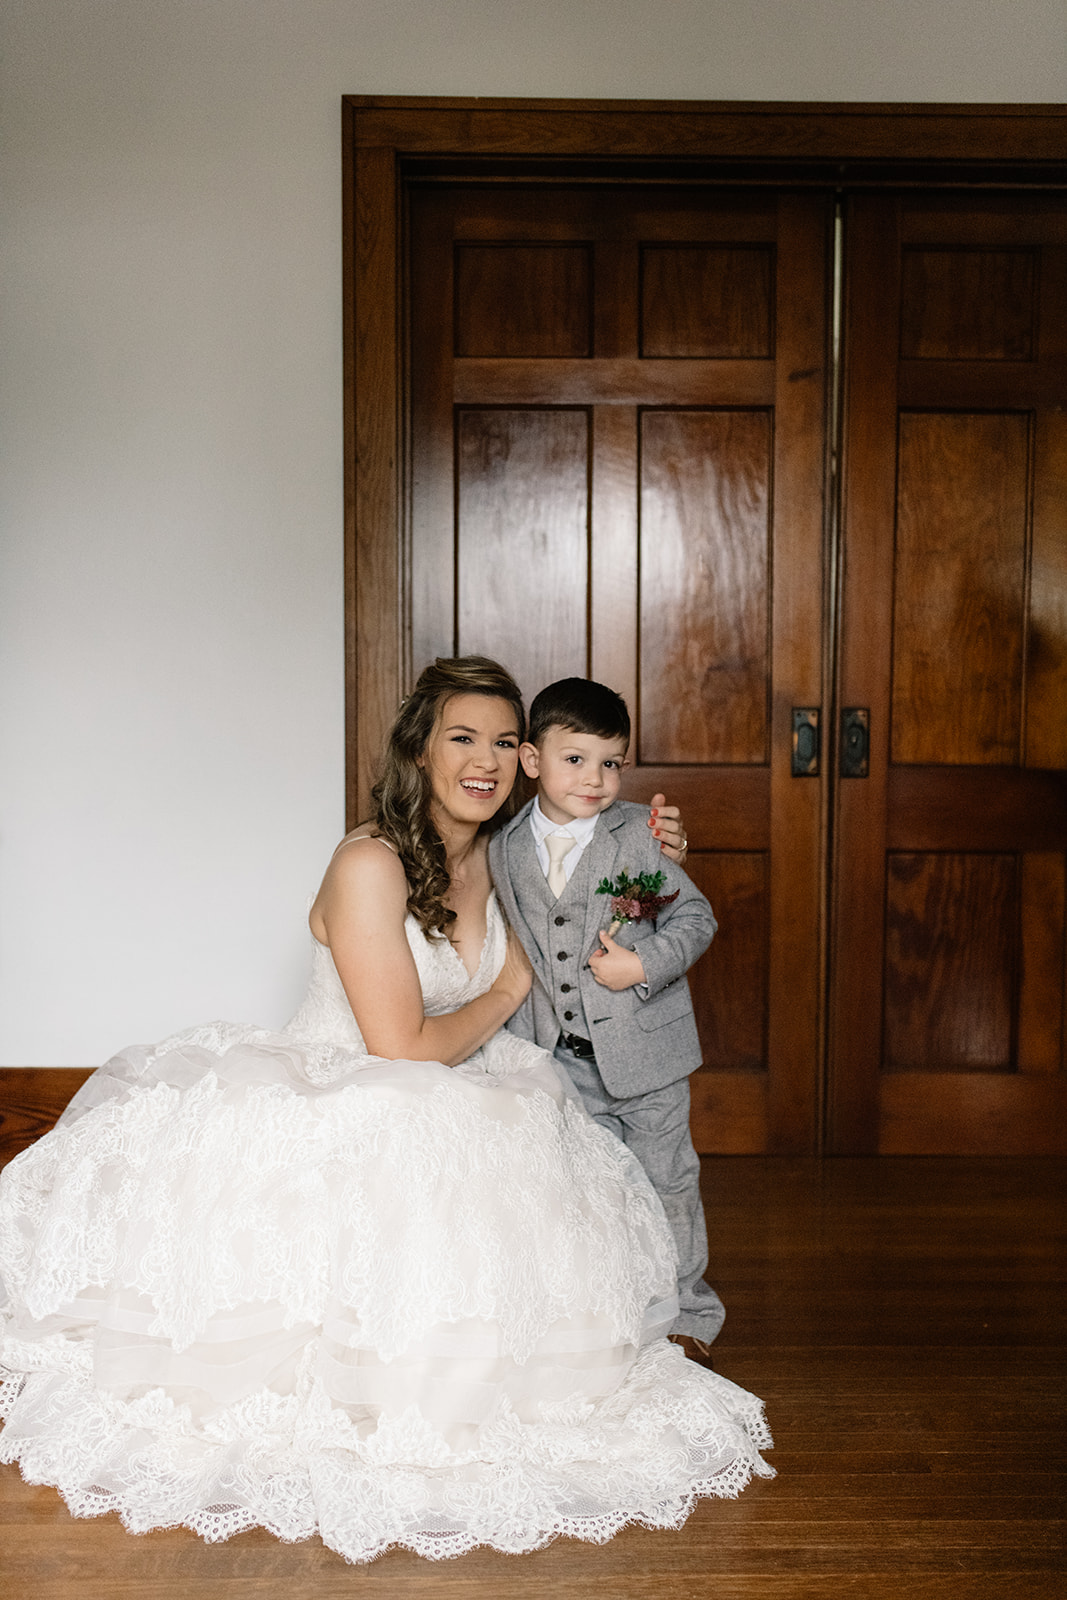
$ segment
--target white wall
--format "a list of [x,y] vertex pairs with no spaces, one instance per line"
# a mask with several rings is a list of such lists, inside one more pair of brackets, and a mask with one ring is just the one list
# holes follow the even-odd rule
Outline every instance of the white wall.
[[735,99],[1042,101],[1067,99],[1067,25],[1059,0],[439,0],[1,0],[4,231],[0,619],[0,1063],[92,1064],[125,1043],[219,1014],[277,1024],[295,1004],[306,967],[302,907],[342,826],[340,100],[344,92]]

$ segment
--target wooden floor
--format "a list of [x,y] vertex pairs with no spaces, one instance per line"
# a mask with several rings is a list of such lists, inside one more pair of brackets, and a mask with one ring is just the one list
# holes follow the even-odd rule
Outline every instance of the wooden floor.
[[324,1600],[362,1594],[385,1600],[815,1600],[1050,1600],[1067,1595],[1063,1534],[1065,1293],[1062,1231],[1065,1164],[1056,1160],[904,1158],[828,1160],[711,1158],[703,1171],[718,1285],[727,1304],[727,1325],[716,1347],[718,1370],[765,1397],[776,1440],[776,1480],[756,1483],[736,1502],[704,1502],[678,1534],[629,1529],[601,1548],[564,1540],[525,1558],[482,1551],[437,1564],[394,1551],[366,1568],[350,1568],[316,1541],[287,1547],[259,1531],[210,1547],[182,1530],[132,1538],[113,1518],[75,1522],[52,1490],[27,1487],[13,1467],[0,1468],[0,1594],[10,1600],[254,1600]]

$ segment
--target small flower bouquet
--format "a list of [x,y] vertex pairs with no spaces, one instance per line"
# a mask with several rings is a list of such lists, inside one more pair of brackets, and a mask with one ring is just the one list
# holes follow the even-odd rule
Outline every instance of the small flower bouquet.
[[609,937],[613,937],[625,923],[649,920],[654,922],[660,911],[678,897],[679,889],[668,895],[658,894],[666,879],[662,870],[655,873],[641,873],[634,879],[621,872],[614,882],[607,878],[602,879],[595,892],[612,896],[612,922],[608,931]]

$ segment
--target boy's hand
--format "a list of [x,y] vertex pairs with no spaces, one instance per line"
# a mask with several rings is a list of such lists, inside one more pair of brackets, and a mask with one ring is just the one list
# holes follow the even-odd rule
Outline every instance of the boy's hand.
[[679,865],[684,865],[687,853],[687,838],[678,807],[665,805],[665,796],[658,792],[652,798],[648,825],[660,843],[661,851]]
[[589,959],[589,966],[596,982],[616,992],[647,981],[642,961],[635,951],[618,944],[605,930],[598,935],[604,948],[593,952]]

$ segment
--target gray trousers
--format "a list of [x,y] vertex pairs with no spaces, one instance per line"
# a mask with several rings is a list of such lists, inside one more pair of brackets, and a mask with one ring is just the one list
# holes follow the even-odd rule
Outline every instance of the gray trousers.
[[605,1088],[594,1058],[577,1058],[560,1040],[554,1056],[573,1083],[592,1118],[625,1143],[643,1167],[662,1204],[673,1233],[679,1259],[678,1274],[679,1315],[671,1331],[692,1335],[707,1342],[714,1340],[724,1322],[725,1310],[719,1297],[703,1278],[708,1264],[707,1228],[699,1189],[700,1164],[689,1131],[690,1090],[687,1077],[659,1089],[626,1098],[615,1097]]

